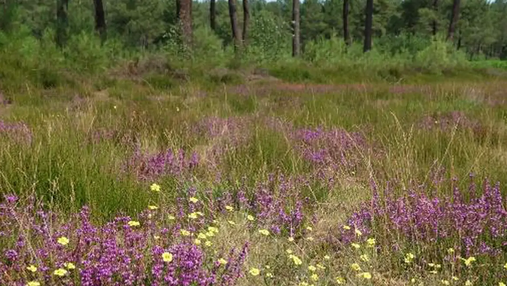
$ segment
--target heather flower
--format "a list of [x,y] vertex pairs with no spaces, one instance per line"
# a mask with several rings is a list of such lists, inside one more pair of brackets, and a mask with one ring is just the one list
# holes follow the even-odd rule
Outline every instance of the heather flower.
[[37,267],[33,265],[31,265],[26,268],[26,269],[32,272],[36,272],[37,271]]
[[256,268],[251,268],[249,271],[249,273],[253,276],[258,276],[260,274],[260,270]]
[[191,234],[188,230],[182,229],[181,228],[180,233],[182,236],[190,236]]
[[26,286],[40,286],[41,284],[37,281],[31,281],[27,283]]
[[365,272],[357,274],[357,276],[368,280],[372,278],[372,277],[371,273],[367,272]]
[[351,268],[355,271],[360,271],[361,269],[360,265],[356,263],[353,263],[351,266]]
[[163,261],[169,263],[170,261],[171,263],[173,259],[173,255],[172,254],[168,252],[164,252],[163,254],[162,252],[162,257]]
[[58,238],[57,242],[61,245],[65,246],[70,242],[68,238],[66,237],[62,237]]
[[64,268],[60,268],[56,270],[52,273],[55,275],[61,277],[65,276],[67,274],[67,270],[63,269]]
[[67,269],[72,270],[76,268],[76,267],[73,263],[69,262],[68,263],[64,263],[64,265]]
[[128,225],[132,227],[139,226],[140,226],[140,223],[137,221],[130,221],[129,220]]
[[160,185],[159,185],[155,183],[153,183],[150,187],[151,191],[158,192],[162,191],[161,190],[161,189]]
[[308,265],[308,270],[313,272],[317,270],[317,268],[315,266],[311,265],[309,267]]
[[259,233],[265,236],[268,236],[270,234],[268,230],[266,229],[263,229],[259,230]]

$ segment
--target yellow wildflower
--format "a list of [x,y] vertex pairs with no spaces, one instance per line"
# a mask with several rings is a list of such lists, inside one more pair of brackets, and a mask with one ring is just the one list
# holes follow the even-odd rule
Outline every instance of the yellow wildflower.
[[247,218],[249,221],[254,221],[255,219],[252,215],[248,215]]
[[36,272],[37,271],[37,267],[33,265],[31,265],[26,268],[26,269],[32,272]]
[[67,274],[67,270],[63,269],[64,268],[60,268],[58,269],[53,272],[54,274],[55,275],[61,277],[62,277]]
[[500,281],[498,285],[501,286],[507,286],[505,283],[501,282]]
[[212,246],[212,242],[210,241],[206,241],[205,244],[205,246],[209,247]]
[[197,219],[198,217],[197,213],[193,212],[194,213],[191,213],[187,216],[191,219]]
[[41,284],[37,281],[31,281],[27,283],[26,286],[40,286]]
[[360,259],[365,262],[368,262],[369,260],[369,258],[367,254],[364,254],[360,256]]
[[326,267],[320,264],[315,265],[317,266],[317,268],[324,270],[326,269]]
[[219,233],[218,228],[214,227],[211,227],[211,226],[207,228],[209,232],[211,232],[218,233],[218,231]]
[[160,192],[161,188],[160,185],[159,185],[155,183],[153,183],[150,187],[151,191]]
[[212,237],[216,234],[213,232],[207,232],[205,235],[208,237]]
[[171,220],[175,220],[176,219],[175,216],[171,215],[168,215],[168,219]]
[[168,252],[165,252],[162,254],[162,258],[164,262],[172,262],[173,258],[173,255],[172,254]]
[[362,272],[364,273],[359,273],[357,276],[368,280],[372,278],[372,277],[371,273],[367,272]]
[[326,260],[330,260],[330,256],[329,255],[325,255],[324,258]]
[[220,258],[218,261],[219,263],[223,265],[227,264],[227,260],[223,259],[225,258]]
[[466,259],[462,259],[464,262],[466,266],[470,267],[473,261],[474,262],[476,261],[475,257],[471,256],[473,257],[470,257]]
[[356,263],[353,263],[351,266],[351,268],[355,271],[360,271],[361,269],[360,265]]
[[306,240],[310,241],[314,241],[314,238],[312,237],[307,237]]
[[473,286],[473,283],[469,280],[468,280],[465,282],[465,286]]
[[156,235],[154,237],[155,241],[156,240],[160,239],[160,236]]
[[228,211],[232,212],[234,209],[233,207],[228,205],[229,206],[225,206],[225,209]]
[[189,200],[190,202],[195,204],[196,203],[199,201],[198,199],[194,197],[190,197]]
[[345,230],[349,230],[352,228],[350,226],[346,225],[344,225],[343,228]]
[[205,234],[201,233],[199,233],[197,237],[200,239],[201,239],[205,240],[207,237]]
[[413,260],[415,257],[415,255],[411,253],[407,253],[409,254],[406,254],[404,261],[406,264],[410,264]]
[[291,254],[294,252],[290,249],[288,249],[286,250],[287,254]]
[[196,245],[200,245],[201,244],[201,240],[197,238],[195,239],[194,240],[194,244]]
[[236,225],[237,224],[233,221],[229,220],[228,223],[232,225]]
[[450,282],[447,280],[441,280],[441,283],[444,285],[450,285]]
[[67,262],[69,263],[64,263],[64,265],[67,269],[72,270],[76,268],[76,266],[71,262]]
[[129,220],[128,225],[132,227],[139,226],[140,226],[140,223],[137,221],[130,221]]
[[458,281],[459,281],[459,278],[455,276],[450,277],[453,279],[451,280]]
[[448,248],[447,251],[450,255],[451,254],[455,253],[455,250],[452,248]]
[[291,256],[293,257],[291,257],[295,265],[302,265],[302,260],[298,257],[294,255]]
[[266,229],[263,229],[259,230],[259,232],[260,233],[265,236],[267,236],[271,233]]
[[203,215],[204,217],[204,213],[203,213],[199,211],[198,211],[194,213],[196,213],[196,214],[202,217]]
[[267,269],[270,269],[270,266],[269,265],[265,265],[266,270]]
[[359,249],[361,246],[360,245],[356,243],[352,243],[351,246],[356,249]]
[[191,234],[188,230],[182,229],[180,229],[180,232],[182,236],[190,236]]
[[308,265],[308,270],[313,272],[317,270],[317,268],[315,266],[311,265],[309,267]]
[[314,281],[318,281],[319,280],[319,276],[317,274],[313,274],[309,277]]
[[430,270],[432,271],[428,271],[432,274],[436,274],[439,272],[435,270]]
[[367,244],[369,248],[370,246],[370,248],[375,246],[376,242],[376,239],[374,238],[370,238],[368,239],[367,240]]
[[271,273],[266,273],[266,277],[268,278],[272,278],[275,276]]
[[58,238],[57,242],[61,245],[65,246],[70,242],[68,238],[63,236],[59,238]]
[[154,205],[150,205],[147,207],[151,210],[157,210],[158,208],[158,207]]
[[294,240],[294,238],[293,237],[289,237],[288,240],[289,242],[293,242]]
[[356,227],[355,232],[355,234],[358,236],[362,236],[362,232],[358,229]]
[[342,277],[336,277],[335,281],[337,282],[335,283],[342,285],[340,284],[345,284],[346,280]]
[[306,229],[306,230],[311,231],[313,231],[313,228],[311,226],[307,226]]
[[249,271],[249,273],[253,276],[258,276],[260,274],[260,270],[256,268],[251,268]]
[[504,268],[507,269],[507,263],[505,263]]

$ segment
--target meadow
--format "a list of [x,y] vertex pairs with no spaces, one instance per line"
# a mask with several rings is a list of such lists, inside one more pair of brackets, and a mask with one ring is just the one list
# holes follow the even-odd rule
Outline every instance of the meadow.
[[431,285],[504,285],[507,281],[507,212],[504,186],[507,181],[507,79],[503,70],[491,68],[491,62],[477,63],[478,68],[453,66],[435,73],[405,68],[394,60],[354,64],[354,59],[339,66],[290,62],[252,68],[231,65],[220,68],[204,67],[185,69],[170,68],[163,59],[146,57],[97,72],[93,65],[94,53],[81,54],[80,70],[53,69],[49,55],[36,53],[37,72],[26,59],[21,63],[4,53],[0,97],[0,285]]

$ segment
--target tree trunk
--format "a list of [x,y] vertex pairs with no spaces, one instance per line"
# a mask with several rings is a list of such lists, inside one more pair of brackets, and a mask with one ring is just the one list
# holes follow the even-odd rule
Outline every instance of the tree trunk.
[[102,0],[94,0],[95,14],[95,28],[96,30],[100,35],[102,41],[105,41],[107,36],[106,31],[106,26],[104,9],[103,2]]
[[242,36],[243,44],[246,45],[247,43],[247,36],[250,18],[249,7],[249,1],[247,0],[243,0],[243,17],[244,15],[243,23],[243,27]]
[[213,31],[216,31],[216,0],[210,0],[210,26]]
[[363,51],[366,52],[371,50],[372,46],[372,34],[373,14],[373,0],[367,0],[366,4],[365,13],[366,18],[365,21],[364,43],[364,46]]
[[292,22],[293,30],[292,54],[294,58],[299,56],[301,52],[300,37],[300,1],[298,0],[293,0]]
[[343,5],[343,24],[344,40],[347,46],[349,46],[351,43],[349,28],[349,22],[348,18],[349,14],[349,0],[344,0]]
[[241,34],[238,23],[237,16],[236,0],[228,0],[230,18],[232,31],[232,35],[234,43],[235,49],[237,52],[241,47],[242,46],[241,39]]
[[56,38],[56,42],[59,47],[63,47],[64,46],[67,39],[68,16],[67,14],[68,8],[68,0],[57,0],[57,19]]
[[193,38],[192,31],[192,0],[177,0],[177,4],[178,18],[180,22],[183,39],[186,45],[191,46],[192,42],[192,36]]
[[[435,37],[438,31],[437,30],[438,28],[436,19],[435,18],[432,22],[432,35]],[[435,16],[437,15],[438,11],[438,0],[434,0],[433,3],[433,11],[435,12]]]
[[457,23],[459,19],[460,7],[460,0],[453,0],[452,18],[450,23],[448,32],[447,39],[448,41],[452,41],[454,40],[454,36]]

